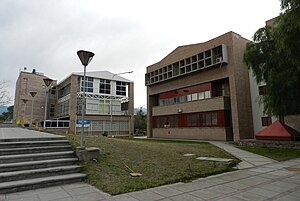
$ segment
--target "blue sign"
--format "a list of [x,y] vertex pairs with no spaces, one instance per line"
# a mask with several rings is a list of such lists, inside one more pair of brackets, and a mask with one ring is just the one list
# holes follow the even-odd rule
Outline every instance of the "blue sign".
[[[84,120],[84,125],[89,125],[90,124],[90,120]],[[78,124],[82,125],[82,120],[78,120],[77,119],[76,124]]]

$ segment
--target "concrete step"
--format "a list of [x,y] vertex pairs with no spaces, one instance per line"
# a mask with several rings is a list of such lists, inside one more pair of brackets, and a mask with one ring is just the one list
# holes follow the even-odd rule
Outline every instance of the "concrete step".
[[38,147],[34,147],[16,148],[12,148],[0,149],[0,156],[9,155],[26,154],[38,153],[53,152],[67,151],[71,150],[71,146],[69,145],[64,145],[60,146],[54,146]]
[[9,172],[14,171],[29,170],[42,168],[53,167],[68,165],[73,165],[75,161],[76,162],[79,160],[76,158],[72,157],[70,158],[65,158],[48,160],[30,161],[24,162],[20,162],[8,163],[4,164],[0,163],[0,172]]
[[69,144],[68,140],[51,140],[49,141],[27,141],[9,142],[0,142],[0,147],[1,149],[12,148],[18,148],[23,147],[21,148],[28,147],[39,147],[50,146],[54,146],[69,145]]
[[45,141],[60,140],[66,140],[66,137],[64,136],[60,136],[56,137],[46,137],[40,138],[42,137],[32,138],[16,138],[4,139],[0,139],[0,142],[15,142],[30,141]]
[[0,183],[0,194],[10,193],[15,192],[21,191],[34,189],[43,187],[47,187],[56,185],[60,185],[70,183],[82,181],[82,179],[87,175],[79,173],[75,173],[73,174],[68,174],[64,175],[54,176],[39,178],[22,180],[16,181],[4,182]]
[[0,156],[0,164],[8,163],[21,162],[30,161],[34,161],[48,159],[52,159],[67,158],[74,157],[74,152],[72,151],[65,151],[61,152],[56,152],[42,153],[24,154],[14,155],[10,155]]
[[44,177],[54,176],[68,174],[74,173],[78,173],[80,170],[80,166],[76,165],[71,165],[67,166],[63,166],[46,168],[27,170],[16,171],[10,172],[6,172],[0,173],[0,181],[3,182],[13,181],[20,180]]

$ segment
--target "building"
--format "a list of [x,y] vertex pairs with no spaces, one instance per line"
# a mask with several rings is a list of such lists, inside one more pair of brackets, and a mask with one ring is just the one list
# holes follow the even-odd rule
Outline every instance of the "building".
[[[86,132],[90,132],[94,134],[126,135],[133,134],[134,130],[134,83],[131,81],[107,71],[86,72],[86,111],[85,120],[90,120],[90,125],[86,128]],[[76,124],[77,120],[81,120],[81,106],[83,94],[83,73],[73,73],[57,85],[58,103],[58,110],[56,116],[58,120],[70,120],[70,132],[76,133],[81,131],[81,125]]]
[[[54,117],[55,107],[55,100],[56,96],[55,94],[56,90],[54,86],[56,85],[55,79],[48,88],[45,84],[43,79],[51,79],[38,72],[34,68],[32,71],[28,71],[25,67],[23,70],[20,70],[19,76],[16,82],[15,94],[14,107],[14,112],[13,121],[17,123],[17,124],[28,125],[32,122],[33,123],[41,126],[41,122],[43,122],[45,117],[45,109],[46,97],[47,99],[47,119]],[[30,92],[36,92],[36,95],[33,97],[31,96]],[[48,94],[49,89],[50,89],[49,97]],[[32,118],[30,117],[32,113]]]
[[[258,133],[263,129],[269,126],[278,120],[278,118],[264,113],[264,105],[261,100],[261,97],[264,96],[266,83],[262,82],[261,83],[257,83],[253,74],[252,70],[250,68],[249,72],[250,90],[251,94],[252,114],[253,122],[254,134]],[[289,115],[284,117],[284,123],[288,126],[295,130],[300,131],[300,115]],[[275,17],[265,22],[266,27],[267,26],[272,26],[276,23],[277,17]]]
[[233,32],[229,32],[225,34],[203,43],[181,46],[177,48],[159,62],[147,67],[147,71],[145,77],[145,83],[147,87],[147,110],[148,108],[147,129],[148,137],[169,138],[199,139],[218,140],[236,140],[253,138],[252,110],[251,104],[248,69],[243,62],[243,54],[248,40]]
[[[107,71],[86,72],[86,112],[85,119],[88,122],[84,131],[90,134],[127,135],[134,133],[134,82]],[[81,131],[81,125],[78,124],[81,119],[81,107],[83,95],[83,73],[73,73],[58,84],[54,81],[47,96],[48,101],[46,129],[73,133],[77,133]],[[37,95],[35,97],[33,110],[34,122],[43,127],[44,118],[44,112],[46,92],[43,82],[44,76],[35,72],[27,72],[21,71],[17,81],[16,88],[14,119],[18,123],[23,124],[22,118],[25,116],[25,123],[30,123],[29,118],[31,107],[31,100],[34,100],[30,95],[30,91],[36,91]],[[29,100],[25,103],[21,99]]]

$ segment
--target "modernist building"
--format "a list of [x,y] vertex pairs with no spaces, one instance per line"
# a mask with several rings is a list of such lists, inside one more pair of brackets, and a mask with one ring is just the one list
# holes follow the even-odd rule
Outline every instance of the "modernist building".
[[253,131],[251,101],[249,84],[248,69],[243,62],[243,56],[246,44],[248,40],[233,32],[229,32],[225,34],[203,43],[181,46],[177,48],[159,62],[147,67],[147,72],[145,76],[145,83],[147,87],[147,97],[148,121],[147,127],[148,137],[171,138],[199,139],[220,140],[235,140],[253,138]]
[[[44,121],[45,112],[45,108],[46,98],[48,99],[47,104],[46,119],[54,118],[55,110],[56,88],[55,90],[56,81],[54,80],[49,87],[45,86],[44,79],[49,79],[49,78],[38,72],[34,69],[30,72],[25,67],[22,71],[21,69],[16,84],[15,92],[14,109],[14,115],[13,120],[18,124],[22,124],[29,125],[31,122],[37,125]],[[31,96],[30,92],[36,92],[36,95],[33,97]],[[32,119],[30,118],[32,113]],[[49,94],[49,89],[51,89]]]
[[[90,126],[86,128],[86,131],[95,134],[103,134],[105,133],[113,135],[124,135],[133,134],[134,130],[134,83],[131,81],[107,71],[97,71],[93,72],[87,72],[86,77],[86,87],[85,91],[86,97],[86,112],[85,119],[90,121]],[[83,73],[73,73],[57,85],[58,103],[58,111],[56,115],[57,119],[62,120],[70,120],[70,132],[74,133],[76,132],[80,132],[81,126],[76,124],[77,120],[81,120],[81,108],[83,93]]]
[[[86,112],[85,119],[89,122],[85,128],[85,131],[94,134],[126,135],[134,133],[134,82],[107,71],[86,72]],[[53,82],[52,87],[49,87],[51,93],[47,93],[48,102],[46,128],[49,130],[61,129],[72,133],[81,132],[81,125],[77,124],[82,115],[81,106],[83,98],[83,73],[73,73],[59,83]],[[44,75],[34,72],[27,72],[21,71],[16,85],[16,89],[14,119],[16,123],[23,123],[22,119],[25,113],[25,122],[29,123],[32,99],[30,95],[30,91],[35,91],[38,93],[35,97],[33,110],[34,122],[44,125],[43,124],[46,91],[43,82]],[[28,100],[25,105],[23,98]]]

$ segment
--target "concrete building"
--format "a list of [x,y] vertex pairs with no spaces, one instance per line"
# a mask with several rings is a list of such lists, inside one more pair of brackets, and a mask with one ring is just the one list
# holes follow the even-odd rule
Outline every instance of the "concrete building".
[[233,32],[229,32],[225,34],[203,43],[181,46],[177,48],[159,62],[147,67],[147,71],[145,77],[145,83],[147,87],[147,107],[148,111],[147,126],[148,137],[171,138],[197,139],[220,140],[229,140],[250,139],[254,137],[253,132],[252,113],[249,82],[248,69],[243,62],[243,54],[248,40]]
[[[96,71],[94,72],[87,72],[86,77],[86,112],[85,119],[90,121],[90,126],[86,128],[86,132],[94,134],[126,135],[133,134],[134,130],[134,84],[133,82],[115,74],[105,71]],[[56,117],[60,120],[70,120],[70,132],[75,133],[81,131],[81,125],[76,124],[77,120],[81,120],[81,103],[83,95],[83,73],[73,73],[57,85],[58,103],[58,111]]]
[[[14,112],[13,121],[17,123],[17,124],[28,125],[31,123],[31,113],[32,115],[32,123],[37,125],[44,121],[45,109],[46,97],[47,99],[47,119],[54,117],[55,107],[56,90],[55,89],[56,81],[54,80],[48,88],[48,89],[52,88],[48,96],[46,96],[48,91],[43,80],[49,78],[38,72],[34,68],[32,71],[28,71],[25,67],[23,70],[20,70],[19,76],[16,82],[15,94],[14,107]],[[36,92],[36,94],[33,98],[29,92]]]
[[[251,94],[252,114],[253,122],[254,134],[258,133],[258,132],[267,127],[273,123],[278,120],[278,118],[264,113],[264,105],[261,100],[261,99],[264,94],[266,83],[262,82],[261,83],[257,83],[253,74],[252,70],[250,68],[249,72],[250,90]],[[289,115],[284,117],[285,121],[284,123],[289,126],[298,131],[300,131],[300,115]],[[275,17],[265,22],[266,27],[267,26],[272,26],[276,23],[277,17]]]
[[[94,134],[123,135],[134,134],[134,82],[107,71],[86,72],[86,113],[85,118],[89,123],[85,129],[85,133]],[[60,130],[66,132],[77,133],[81,131],[81,125],[79,125],[77,120],[81,120],[81,106],[83,95],[83,73],[73,73],[59,83],[53,82],[47,97],[48,101],[46,130]],[[29,124],[30,112],[33,98],[30,95],[30,91],[38,92],[34,99],[33,117],[35,124],[43,125],[46,91],[44,85],[43,79],[47,77],[39,73],[33,72],[21,71],[16,84],[16,89],[14,113],[14,119],[16,123],[23,124],[25,115],[25,123]],[[25,105],[23,99],[28,100]]]

